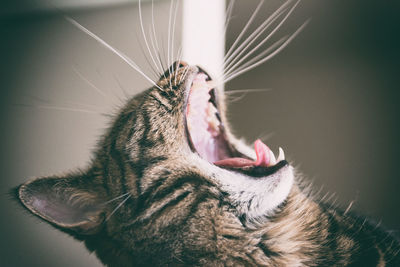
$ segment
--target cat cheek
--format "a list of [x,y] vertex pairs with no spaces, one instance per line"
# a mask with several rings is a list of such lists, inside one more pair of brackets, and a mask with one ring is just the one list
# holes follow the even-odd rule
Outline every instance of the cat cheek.
[[247,216],[250,220],[265,216],[271,216],[275,214],[276,208],[282,204],[287,198],[291,190],[293,185],[294,177],[292,167],[285,167],[281,171],[266,178],[266,184],[258,190],[254,190],[254,198],[247,207]]

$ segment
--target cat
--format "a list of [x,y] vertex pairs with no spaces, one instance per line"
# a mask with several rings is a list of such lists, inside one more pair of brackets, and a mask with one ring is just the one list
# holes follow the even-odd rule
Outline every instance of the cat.
[[88,250],[95,252],[102,263],[108,266],[146,266],[150,265],[195,266],[400,266],[400,244],[394,237],[362,218],[315,199],[299,178],[297,172],[286,159],[282,148],[277,156],[260,140],[254,141],[254,149],[232,135],[226,117],[225,95],[212,77],[200,67],[177,61],[166,70],[152,87],[130,99],[115,118],[114,122],[101,139],[89,168],[61,176],[42,177],[27,182],[16,189],[16,194],[22,206],[42,220],[84,242]]

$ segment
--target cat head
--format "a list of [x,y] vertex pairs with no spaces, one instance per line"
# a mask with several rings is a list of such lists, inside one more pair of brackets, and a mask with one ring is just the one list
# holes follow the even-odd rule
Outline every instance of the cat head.
[[290,193],[294,179],[292,168],[285,159],[282,151],[277,159],[268,147],[258,140],[253,149],[237,139],[231,134],[225,115],[224,93],[205,71],[196,66],[190,66],[183,62],[176,62],[161,77],[155,86],[132,98],[119,113],[112,125],[99,143],[93,161],[87,170],[65,175],[35,179],[19,187],[18,196],[21,202],[29,211],[53,225],[82,239],[92,240],[93,250],[99,250],[94,243],[111,242],[121,249],[118,255],[123,255],[122,251],[138,251],[144,251],[158,247],[161,254],[191,246],[198,247],[198,242],[207,242],[218,220],[243,230],[248,227],[257,227],[257,223],[264,222],[278,211]]

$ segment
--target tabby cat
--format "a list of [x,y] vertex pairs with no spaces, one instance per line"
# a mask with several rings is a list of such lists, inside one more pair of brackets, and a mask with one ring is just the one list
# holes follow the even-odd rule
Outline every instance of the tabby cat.
[[154,86],[129,100],[99,143],[90,166],[86,169],[62,176],[43,177],[27,182],[17,188],[17,197],[25,208],[48,223],[80,240],[107,266],[319,266],[400,266],[400,244],[395,238],[363,219],[314,199],[298,179],[295,171],[280,148],[278,157],[258,139],[254,144],[254,149],[231,135],[225,115],[224,94],[205,70],[178,60],[163,74]]

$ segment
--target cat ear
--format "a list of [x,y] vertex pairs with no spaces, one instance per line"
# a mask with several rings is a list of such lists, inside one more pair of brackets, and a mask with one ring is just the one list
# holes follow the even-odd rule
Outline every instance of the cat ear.
[[62,229],[69,230],[80,233],[89,234],[95,232],[104,220],[103,207],[101,197],[102,190],[99,186],[95,186],[92,178],[85,175],[79,175],[59,178],[57,177],[49,177],[36,179],[20,186],[18,190],[18,196],[23,205],[34,214],[55,226]]

